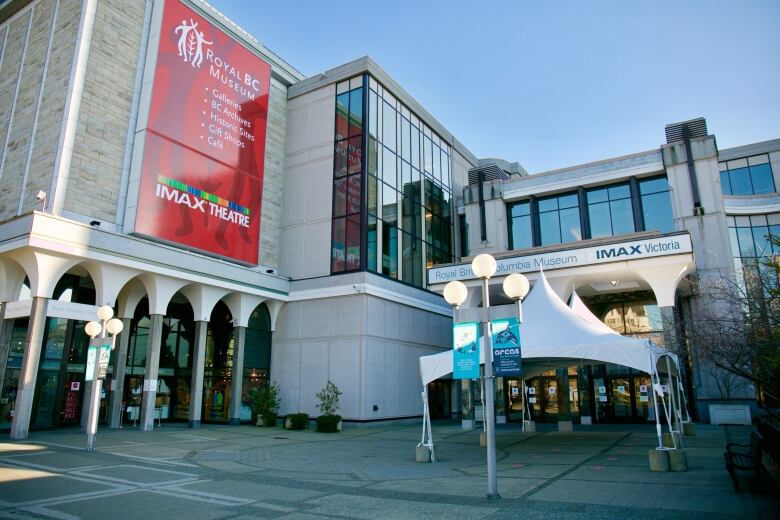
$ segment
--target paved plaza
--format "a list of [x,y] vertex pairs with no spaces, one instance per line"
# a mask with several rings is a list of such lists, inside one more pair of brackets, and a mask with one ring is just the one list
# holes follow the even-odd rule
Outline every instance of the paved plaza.
[[749,434],[749,428],[697,425],[697,436],[687,439],[689,471],[682,473],[650,473],[646,451],[655,444],[654,427],[641,425],[584,426],[572,433],[549,431],[522,434],[516,425],[499,427],[497,437],[499,501],[484,498],[487,488],[485,450],[479,447],[479,431],[463,431],[455,421],[434,422],[433,431],[439,459],[436,463],[414,463],[415,447],[420,435],[420,423],[346,426],[344,432],[332,434],[251,427],[208,426],[195,430],[169,423],[146,433],[131,428],[99,431],[95,453],[84,452],[85,436],[77,430],[32,433],[28,441],[0,441],[0,518],[141,518],[233,519],[254,518],[314,519],[334,518],[381,519],[565,518],[570,519],[775,518],[779,504],[774,497],[734,492],[721,455],[728,440],[745,440]]

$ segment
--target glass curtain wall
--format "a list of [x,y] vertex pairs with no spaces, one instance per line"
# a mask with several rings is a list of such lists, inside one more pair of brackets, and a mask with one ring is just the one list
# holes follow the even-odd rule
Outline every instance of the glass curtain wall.
[[775,192],[775,187],[771,165],[767,154],[763,154],[740,159],[721,162],[719,166],[722,191],[724,195],[751,195],[766,194]]
[[[640,231],[656,231],[667,233],[675,230],[668,181],[665,175],[582,190],[584,194],[582,206],[577,191],[537,199],[536,205],[529,200],[522,200],[507,204],[509,242],[511,249],[522,249],[539,246],[569,243],[585,239],[619,235]],[[539,236],[534,238],[534,227],[538,228]]]
[[[361,269],[365,269],[421,287],[425,285],[425,267],[453,261],[453,226],[451,180],[451,148],[444,140],[372,77],[357,77],[337,85],[336,116],[336,159],[334,165],[334,201],[331,270],[333,274]],[[362,211],[365,211],[365,237],[356,234],[360,229]],[[365,263],[361,266],[361,240],[365,240]],[[364,193],[361,189],[363,178],[367,185]],[[367,152],[367,160],[363,160],[363,145]],[[365,167],[365,176],[358,175]],[[365,208],[362,203],[365,192]]]
[[[771,243],[770,236],[780,237],[780,213],[745,216],[728,216],[727,220],[735,271],[739,280],[743,285],[750,280],[754,282],[746,289],[755,291],[759,291],[758,285],[764,285],[760,290],[766,293],[770,288],[769,283],[777,283],[773,267],[767,264],[769,258],[776,255],[780,255],[780,245]],[[758,292],[753,296],[760,297],[766,296]]]

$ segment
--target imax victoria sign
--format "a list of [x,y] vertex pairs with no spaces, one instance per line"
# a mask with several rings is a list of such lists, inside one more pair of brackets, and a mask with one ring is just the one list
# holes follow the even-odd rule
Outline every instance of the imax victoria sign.
[[[689,234],[676,235],[572,249],[568,250],[498,259],[495,276],[501,276],[516,272],[535,272],[541,269],[553,269],[577,267],[613,262],[691,253],[692,247]],[[454,280],[475,279],[469,263],[428,269],[428,278],[429,284],[445,283]]]

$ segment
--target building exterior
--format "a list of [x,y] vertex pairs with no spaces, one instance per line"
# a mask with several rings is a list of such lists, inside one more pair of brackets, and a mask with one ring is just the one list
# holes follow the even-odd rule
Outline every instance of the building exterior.
[[[756,245],[780,214],[775,175],[780,175],[780,140],[721,151],[701,120],[667,126],[668,142],[659,149],[531,176],[517,163],[476,157],[369,57],[307,78],[201,0],[150,0],[130,4],[116,0],[12,0],[0,5],[0,427],[24,439],[30,429],[83,423],[88,338],[83,329],[100,305],[111,305],[126,327],[116,340],[101,406],[101,420],[112,428],[131,421],[150,431],[156,419],[237,424],[250,419],[251,392],[273,381],[281,385],[281,413],[317,413],[315,395],[330,379],[343,391],[340,413],[348,420],[365,421],[421,416],[418,358],[451,347],[452,311],[438,294],[447,280],[459,278],[476,287],[466,266],[474,254],[492,252],[507,272],[537,272],[541,266],[562,298],[576,290],[598,317],[622,333],[647,335],[685,355],[690,389],[701,409],[717,395],[685,333],[686,317],[706,302],[689,281],[734,274],[742,258],[762,256]],[[573,366],[563,373],[545,373],[531,381],[540,398],[533,412],[539,421],[569,413],[579,420],[645,420],[644,376],[608,366]],[[429,387],[433,415],[461,414],[471,423],[479,413],[474,385],[441,380]],[[515,421],[517,380],[500,384],[499,417]],[[467,304],[479,306],[476,293]]]

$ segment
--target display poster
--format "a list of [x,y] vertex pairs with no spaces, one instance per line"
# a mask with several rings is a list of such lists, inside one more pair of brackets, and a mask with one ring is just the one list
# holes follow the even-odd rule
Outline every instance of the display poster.
[[493,366],[494,375],[498,377],[507,376],[511,376],[518,377],[522,375],[521,362],[521,348],[518,318],[494,319],[491,324],[492,328]]
[[271,66],[179,0],[169,0],[165,2],[145,140],[135,226],[135,233],[250,264],[258,264],[261,201]]
[[530,395],[534,395],[536,391],[535,387],[528,387],[528,392]]
[[535,404],[536,402],[536,397],[529,397],[528,401],[529,401],[530,404]]
[[514,397],[515,396],[519,395],[519,388],[513,386],[511,389],[511,393]]
[[102,344],[100,347],[98,369],[98,379],[105,380],[107,374],[110,356],[111,348],[111,344]]
[[98,344],[89,344],[87,352],[87,359],[85,371],[85,381],[90,381],[94,380],[95,373],[95,369],[98,357]]
[[479,322],[465,322],[453,324],[453,378],[458,379],[475,379],[479,377],[480,356],[479,345]]

